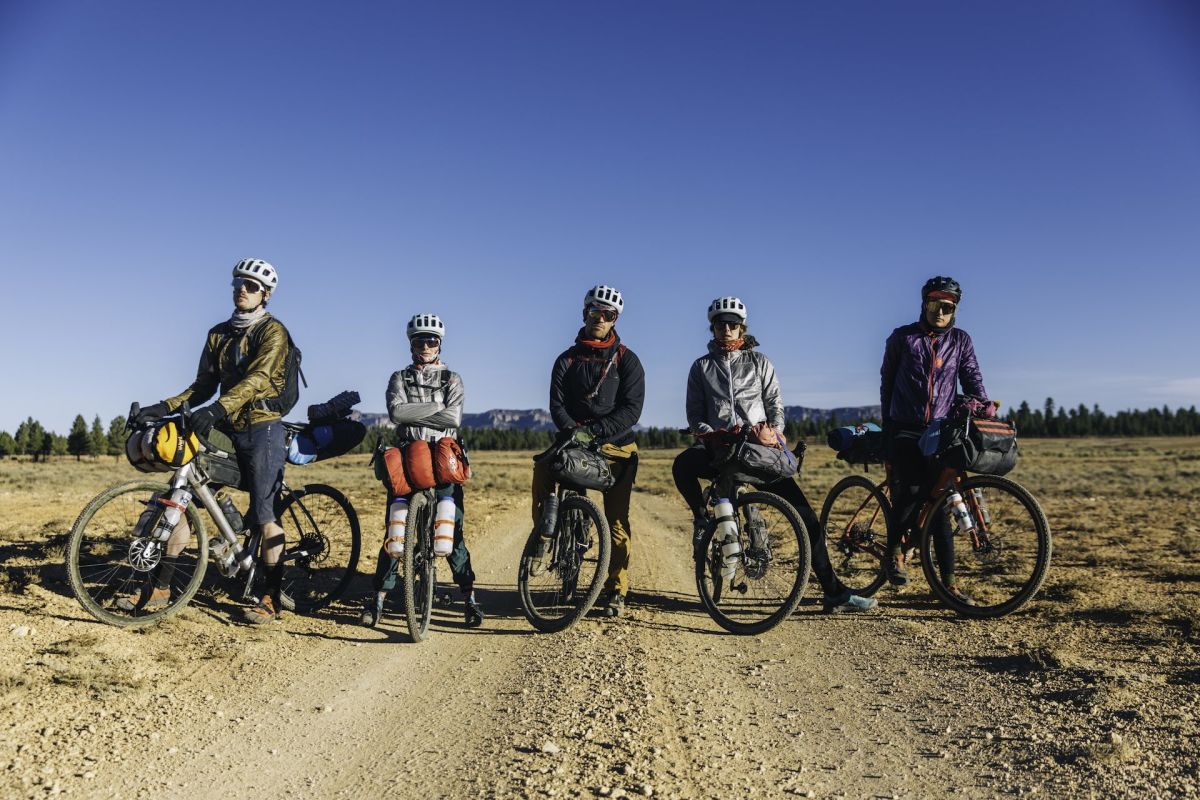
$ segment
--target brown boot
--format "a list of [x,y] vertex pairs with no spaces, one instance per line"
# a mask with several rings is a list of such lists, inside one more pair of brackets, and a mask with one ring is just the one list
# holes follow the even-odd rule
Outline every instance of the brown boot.
[[130,613],[139,612],[150,612],[164,608],[168,605],[171,597],[170,587],[153,588],[143,604],[141,601],[143,596],[141,590],[130,595],[121,597],[116,600],[115,605],[119,610]]
[[265,596],[254,606],[243,609],[242,614],[242,621],[251,625],[261,624],[273,621],[279,618],[279,614],[270,596]]

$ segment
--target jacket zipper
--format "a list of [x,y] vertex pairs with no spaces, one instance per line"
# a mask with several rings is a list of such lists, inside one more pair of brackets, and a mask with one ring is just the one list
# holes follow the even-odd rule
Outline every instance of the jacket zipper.
[[931,420],[934,379],[934,371],[938,360],[937,353],[937,336],[934,334],[929,334],[931,354],[927,393],[927,405],[925,415],[925,421],[927,425]]

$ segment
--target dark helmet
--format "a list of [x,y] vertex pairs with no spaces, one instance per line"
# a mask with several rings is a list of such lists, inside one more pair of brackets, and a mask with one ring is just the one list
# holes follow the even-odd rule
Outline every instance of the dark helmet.
[[953,278],[946,276],[936,276],[926,281],[921,290],[922,301],[932,293],[937,292],[942,292],[953,296],[956,303],[961,301],[962,291],[960,285]]

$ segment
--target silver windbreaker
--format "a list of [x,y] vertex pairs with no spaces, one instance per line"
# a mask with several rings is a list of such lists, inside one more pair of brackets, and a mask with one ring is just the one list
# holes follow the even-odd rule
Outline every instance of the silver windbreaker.
[[784,426],[783,404],[778,380],[773,365],[765,355],[753,350],[739,350],[726,353],[710,341],[709,354],[694,361],[689,373],[686,397],[686,410],[689,429],[700,432],[731,428],[736,425],[752,425],[765,421],[780,431]]
[[390,379],[386,395],[387,407],[391,421],[396,424],[400,439],[411,441],[422,439],[434,442],[443,437],[455,437],[462,420],[464,401],[464,388],[460,376],[442,364],[429,365],[412,365],[394,373]]

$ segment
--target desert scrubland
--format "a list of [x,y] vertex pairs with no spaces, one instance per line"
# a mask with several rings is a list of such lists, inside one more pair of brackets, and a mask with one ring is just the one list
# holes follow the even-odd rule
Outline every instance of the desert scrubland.
[[[343,602],[312,618],[293,616],[257,629],[229,622],[235,607],[213,581],[181,615],[149,630],[119,630],[94,622],[71,597],[62,562],[65,538],[80,508],[103,487],[141,476],[114,459],[0,464],[0,797],[165,797],[294,796],[319,797],[842,797],[1183,796],[1199,793],[1200,439],[1028,440],[1014,477],[1040,498],[1054,533],[1054,556],[1048,580],[1034,603],[1010,618],[983,622],[959,619],[932,602],[919,576],[901,593],[883,589],[878,614],[828,617],[808,603],[787,623],[760,637],[737,637],[722,633],[700,608],[691,575],[688,519],[669,479],[671,452],[644,452],[633,509],[635,559],[629,617],[616,620],[589,618],[564,635],[535,635],[520,613],[514,586],[518,554],[528,529],[529,453],[478,453],[467,493],[467,534],[488,619],[483,629],[465,630],[459,608],[438,609],[429,640],[410,645],[402,620],[392,614],[375,630],[359,627],[356,613],[382,534],[382,493],[360,455],[289,470],[291,483],[325,482],[343,489],[358,509],[364,532],[362,574]],[[801,481],[814,505],[849,468],[813,445]]]

